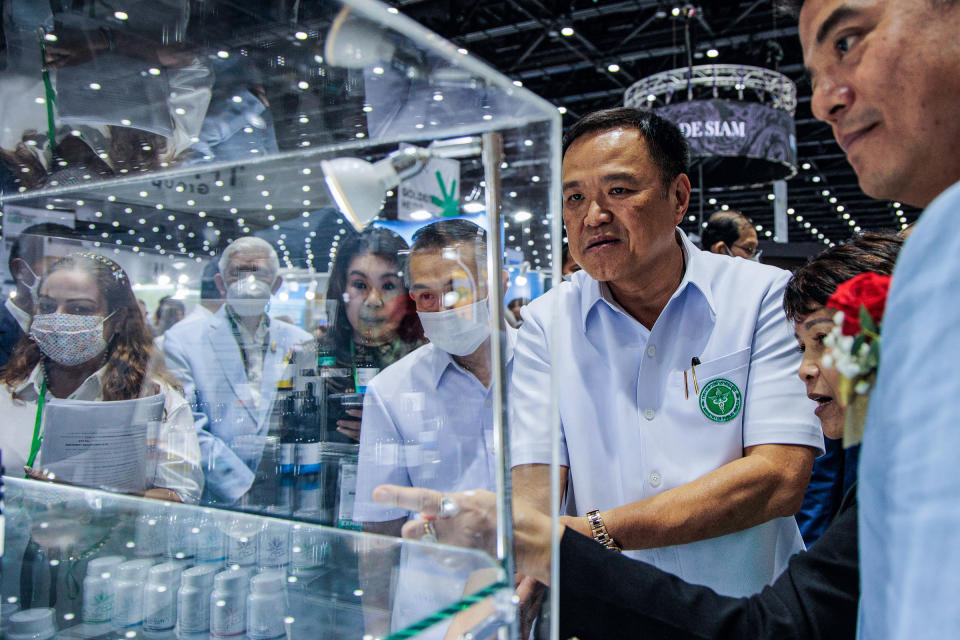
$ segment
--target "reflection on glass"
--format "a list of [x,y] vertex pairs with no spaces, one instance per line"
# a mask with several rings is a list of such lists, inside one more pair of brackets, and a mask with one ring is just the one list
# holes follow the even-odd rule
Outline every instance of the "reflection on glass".
[[[512,331],[491,325],[489,313],[512,299],[494,300],[483,230],[502,240],[504,267],[538,283],[552,263],[553,213],[551,164],[558,147],[557,110],[382,5],[367,1],[245,4],[225,1],[133,0],[121,8],[100,3],[4,1],[0,53],[0,224],[9,259],[0,317],[1,404],[11,428],[0,435],[7,471],[17,475],[30,457],[37,413],[57,414],[55,398],[100,405],[162,397],[165,410],[133,439],[130,419],[123,424],[132,453],[101,453],[95,471],[119,468],[143,472],[139,490],[99,481],[97,486],[200,503],[197,512],[171,511],[165,502],[138,509],[113,531],[104,511],[71,509],[89,546],[110,532],[104,551],[137,560],[285,571],[288,595],[303,587],[314,600],[288,600],[293,635],[352,638],[420,625],[465,594],[500,581],[454,562],[443,551],[401,550],[401,542],[372,538],[359,529],[397,533],[408,512],[378,512],[369,492],[384,476],[445,491],[476,487],[495,489],[494,386],[508,371],[492,371],[489,337],[504,330],[508,363]],[[33,607],[65,592],[68,551],[39,529],[47,507],[13,510],[3,573],[5,594],[20,588],[6,570],[31,578]],[[179,586],[188,600],[218,584],[181,566]],[[503,143],[498,173],[482,162],[480,140],[493,131]],[[39,423],[48,443],[80,430],[82,420]],[[150,566],[131,565],[117,571],[129,585],[150,582]],[[150,625],[162,631],[173,620],[198,629],[205,620],[156,614]],[[60,603],[56,624],[82,624],[82,611]],[[300,521],[285,536],[262,516]],[[503,201],[500,217],[486,211],[488,198]],[[426,632],[436,635],[461,629],[442,622]],[[207,506],[247,512],[221,518]],[[210,610],[209,625],[232,622]],[[43,483],[41,494],[53,496],[62,488]],[[49,407],[38,411],[44,379]],[[82,583],[86,564],[70,573]],[[42,450],[31,465],[43,472]],[[174,577],[155,575],[158,588]],[[159,613],[171,603],[158,595]],[[97,258],[61,258],[81,252]]]
[[[54,487],[11,478],[5,483],[8,545],[3,560],[5,618],[18,611],[22,614],[6,629],[20,636],[78,638],[111,637],[119,633],[128,638],[175,638],[174,629],[201,637],[286,637],[297,640],[321,637],[339,639],[358,638],[363,614],[377,615],[371,601],[382,600],[389,607],[395,592],[367,593],[357,584],[355,571],[349,571],[372,546],[360,533],[209,509],[201,510],[62,486]],[[430,562],[490,576],[472,587],[466,597],[496,593],[507,587],[502,575],[489,555],[451,547],[431,549]],[[438,591],[437,596],[441,611],[436,620],[445,620],[462,606],[460,593]],[[22,618],[40,615],[47,619],[50,636],[39,633]],[[218,549],[229,548],[227,556],[211,557],[201,552],[208,538],[217,540]],[[381,539],[375,543],[385,549],[405,547],[409,542]],[[143,534],[150,527],[151,543]]]

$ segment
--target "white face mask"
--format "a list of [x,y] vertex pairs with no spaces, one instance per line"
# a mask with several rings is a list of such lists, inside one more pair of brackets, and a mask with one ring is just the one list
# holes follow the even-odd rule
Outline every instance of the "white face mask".
[[227,302],[236,314],[242,317],[250,317],[262,314],[265,310],[272,294],[270,285],[261,280],[247,276],[229,284],[227,288]]
[[56,313],[35,315],[33,318],[30,335],[44,354],[52,360],[65,366],[74,366],[87,362],[104,352],[107,346],[107,342],[103,334],[103,324],[113,313],[106,317]]
[[730,257],[740,257],[746,260],[760,263],[759,262],[759,259],[762,252],[761,250],[757,250],[752,256],[744,258],[741,256],[735,256],[730,249],[725,243],[724,248]]
[[489,309],[487,298],[470,305],[437,312],[418,312],[425,336],[440,349],[452,355],[463,356],[473,353],[490,335]]
[[[22,284],[29,289],[31,296],[31,303],[35,304],[37,300],[40,283],[40,279],[33,271],[30,266],[24,263],[24,267],[29,274],[29,278],[23,280]],[[27,284],[27,279],[32,279],[32,284]]]

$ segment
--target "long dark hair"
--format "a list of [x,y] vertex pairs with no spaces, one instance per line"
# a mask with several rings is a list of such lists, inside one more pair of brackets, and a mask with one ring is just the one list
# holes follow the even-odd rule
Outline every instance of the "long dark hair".
[[[162,381],[174,387],[178,386],[164,373],[161,362],[150,362],[153,343],[152,337],[144,321],[137,301],[126,273],[117,263],[99,254],[83,252],[71,254],[59,260],[49,268],[41,281],[41,285],[54,272],[67,269],[76,269],[90,274],[108,305],[107,314],[117,313],[115,324],[116,331],[108,343],[106,357],[106,369],[102,379],[103,401],[130,399],[158,392],[152,384],[144,389],[144,382],[149,378]],[[0,372],[0,380],[12,388],[25,380],[44,356],[35,342],[25,335],[17,344],[7,365]]]
[[[405,240],[390,230],[378,228],[371,228],[346,239],[338,252],[329,277],[326,299],[336,303],[335,317],[328,338],[336,350],[339,358],[344,355],[348,354],[354,331],[347,317],[343,297],[346,290],[347,279],[350,263],[358,255],[371,254],[385,261],[397,269],[398,273],[406,273],[409,251],[409,247]],[[414,344],[423,341],[423,331],[413,302],[404,290],[403,294],[406,306],[404,317],[398,328],[398,338],[404,342]]]

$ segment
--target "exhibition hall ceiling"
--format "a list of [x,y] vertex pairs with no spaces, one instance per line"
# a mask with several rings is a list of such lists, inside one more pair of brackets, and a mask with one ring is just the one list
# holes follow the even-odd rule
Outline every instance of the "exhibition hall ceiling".
[[[788,183],[788,204],[794,211],[790,218],[789,241],[843,241],[855,230],[899,229],[904,221],[914,222],[918,211],[895,203],[871,200],[862,193],[853,172],[827,126],[813,118],[810,105],[811,88],[804,69],[795,20],[776,11],[771,0],[747,0],[680,3],[645,0],[481,0],[466,3],[459,0],[394,0],[395,7],[555,104],[561,110],[565,127],[592,110],[622,105],[625,90],[639,78],[688,65],[686,34],[688,26],[694,64],[743,64],[778,70],[796,82],[799,100],[795,116],[799,171]],[[724,205],[743,211],[762,227],[761,240],[773,227],[772,187],[731,190],[707,184],[703,207],[706,215]],[[698,222],[687,219],[686,228],[694,232]],[[690,208],[697,214],[700,203],[695,199]],[[693,7],[692,18],[684,14]]]

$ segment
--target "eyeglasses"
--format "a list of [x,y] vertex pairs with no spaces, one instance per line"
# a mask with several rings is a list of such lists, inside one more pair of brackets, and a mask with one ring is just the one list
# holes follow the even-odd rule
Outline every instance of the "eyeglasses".
[[762,250],[755,247],[750,247],[739,244],[733,244],[732,246],[737,248],[746,253],[748,257],[759,259],[762,253]]

